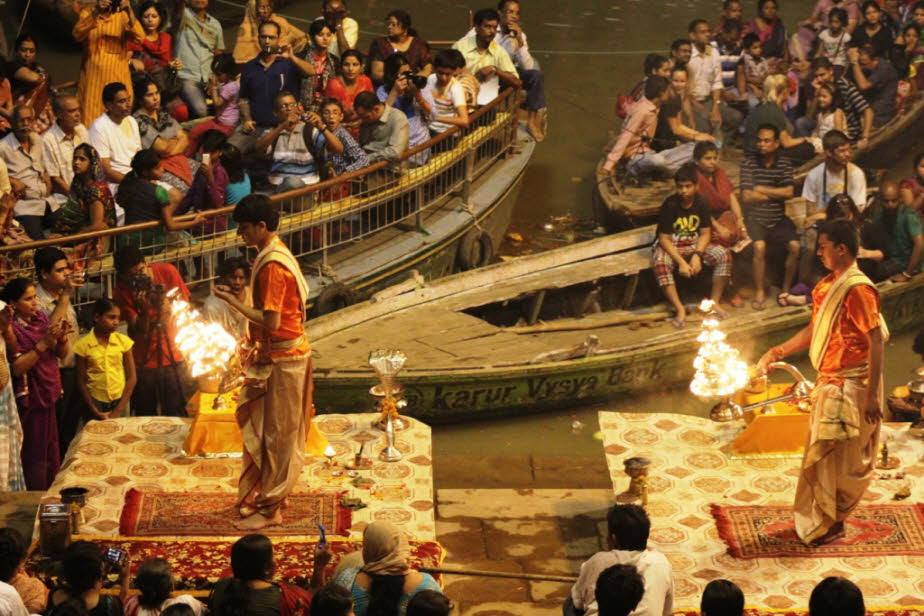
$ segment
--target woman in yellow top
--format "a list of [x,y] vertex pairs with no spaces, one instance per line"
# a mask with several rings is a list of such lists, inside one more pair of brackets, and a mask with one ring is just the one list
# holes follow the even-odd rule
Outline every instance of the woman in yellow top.
[[274,21],[280,26],[279,46],[288,46],[296,53],[301,52],[309,41],[306,33],[290,24],[285,18],[280,15],[274,14],[272,0],[249,0],[246,10],[244,19],[239,27],[233,54],[236,63],[242,64],[254,59],[260,52],[260,46],[257,37],[258,26],[265,21]]
[[85,44],[77,92],[85,124],[89,125],[104,112],[102,90],[108,83],[121,82],[131,91],[132,85],[129,64],[131,54],[125,46],[128,39],[139,43],[144,37],[143,28],[134,15],[129,0],[97,0],[95,7],[83,9],[72,31],[73,38]]
[[87,419],[96,419],[100,420],[119,417],[126,411],[137,380],[134,359],[131,351],[133,344],[132,339],[116,331],[120,321],[120,308],[109,298],[100,298],[94,304],[94,326],[91,332],[79,340],[74,346],[78,388],[89,412]]

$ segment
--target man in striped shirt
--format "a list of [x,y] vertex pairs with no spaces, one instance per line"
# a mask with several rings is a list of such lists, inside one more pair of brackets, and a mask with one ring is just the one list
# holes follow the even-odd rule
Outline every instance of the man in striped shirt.
[[752,306],[756,311],[765,308],[766,291],[765,287],[767,244],[786,250],[784,277],[782,287],[785,292],[791,288],[797,269],[800,246],[795,225],[785,212],[785,200],[794,197],[793,168],[788,159],[779,156],[780,132],[776,126],[762,123],[757,132],[757,152],[747,157],[741,165],[740,174],[741,202],[745,207],[746,230],[753,241],[753,274],[756,291]]
[[[865,98],[855,85],[843,77],[835,77],[833,65],[827,57],[819,57],[812,61],[812,67],[815,77],[812,85],[815,90],[824,83],[833,86],[840,101],[847,120],[848,135],[851,141],[856,143],[858,149],[866,147],[873,126],[874,112]],[[815,127],[815,121],[807,117],[796,119],[796,134],[803,137],[811,135],[812,131]]]

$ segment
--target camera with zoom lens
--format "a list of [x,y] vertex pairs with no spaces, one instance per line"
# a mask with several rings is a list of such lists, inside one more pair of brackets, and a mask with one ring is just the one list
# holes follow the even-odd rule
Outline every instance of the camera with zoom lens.
[[418,90],[422,90],[426,87],[427,83],[427,76],[422,76],[417,73],[413,71],[405,71],[400,75],[413,84]]
[[153,282],[150,276],[143,274],[136,274],[128,277],[128,285],[130,290],[134,292],[150,291],[152,287]]

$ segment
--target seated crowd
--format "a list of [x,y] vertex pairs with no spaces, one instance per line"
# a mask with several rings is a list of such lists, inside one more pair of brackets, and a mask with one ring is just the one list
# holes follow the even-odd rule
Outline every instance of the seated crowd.
[[[230,206],[250,191],[283,192],[352,172],[382,161],[401,169],[426,163],[432,152],[427,149],[403,160],[408,150],[452,128],[469,126],[470,112],[494,99],[503,88],[524,86],[529,132],[540,141],[545,104],[542,72],[530,54],[517,0],[502,0],[498,8],[476,11],[473,29],[450,48],[435,52],[412,26],[411,16],[402,9],[389,12],[384,24],[388,35],[373,40],[366,55],[357,49],[358,25],[341,0],[323,0],[321,15],[303,32],[274,11],[271,0],[251,0],[232,51],[226,51],[221,26],[208,11],[208,0],[169,3],[147,0],[134,11],[126,1],[99,0],[83,9],[72,35],[86,47],[76,96],[52,92],[33,38],[26,33],[17,39],[14,56],[0,72],[0,93],[13,92],[9,100],[0,100],[0,193],[3,198],[5,243],[75,234],[145,221],[161,221],[172,239],[182,230],[193,234],[226,228],[228,223],[176,222],[176,216]],[[322,197],[328,200],[350,194],[348,187]],[[454,141],[449,139],[437,148],[448,149]]]
[[[625,117],[620,133],[611,143],[601,172],[615,183],[644,183],[649,178],[672,174],[678,191],[662,203],[652,264],[658,284],[676,313],[671,321],[676,328],[684,328],[686,312],[675,285],[674,272],[689,279],[708,266],[713,274],[712,293],[720,319],[727,313],[718,303],[726,292],[735,307],[745,304],[729,278],[738,266],[749,266],[755,287],[750,307],[763,310],[770,283],[782,289],[775,300],[781,305],[805,304],[820,275],[820,263],[815,253],[818,226],[828,218],[849,218],[861,235],[860,266],[875,281],[905,281],[920,272],[924,255],[924,171],[921,154],[915,161],[915,174],[898,185],[886,181],[875,196],[867,190],[865,173],[850,160],[854,152],[867,146],[873,132],[901,113],[911,96],[923,88],[924,48],[919,46],[920,29],[924,26],[924,1],[869,2],[818,0],[810,17],[790,37],[777,13],[777,0],[759,0],[755,18],[747,22],[741,0],[725,0],[715,26],[703,18],[690,21],[687,38],[674,40],[668,56],[649,54],[643,63],[644,78],[617,103],[616,114]],[[738,191],[718,163],[722,150],[739,144],[742,150]],[[793,219],[787,213],[786,200],[802,196],[808,212]],[[821,161],[809,170],[799,191],[794,169],[816,158]]]
[[[216,581],[206,602],[176,590],[176,578],[167,559],[152,557],[138,564],[134,578],[130,574],[132,563],[130,554],[107,555],[96,543],[84,540],[73,541],[62,555],[59,585],[50,589],[26,571],[27,545],[21,533],[13,528],[0,528],[0,607],[13,616],[43,613],[53,616],[86,616],[94,613],[115,616],[204,616],[272,616],[280,614],[309,614],[313,616],[448,616],[454,607],[430,575],[410,568],[408,538],[398,527],[388,521],[374,521],[363,532],[362,549],[342,557],[328,579],[327,571],[333,555],[324,547],[316,547],[307,589],[279,579],[272,542],[265,535],[251,534],[238,539],[230,548],[230,576]],[[673,568],[664,554],[649,545],[650,519],[642,507],[635,505],[615,505],[608,513],[609,549],[595,554],[581,565],[578,577],[562,610],[566,616],[670,616],[674,609]],[[842,577],[826,577],[817,584],[808,599],[808,616],[862,616],[866,613],[862,591],[852,582]],[[700,616],[744,616],[745,597],[740,587],[727,579],[711,579],[705,587],[700,602]],[[101,592],[111,573],[117,575],[119,596]]]

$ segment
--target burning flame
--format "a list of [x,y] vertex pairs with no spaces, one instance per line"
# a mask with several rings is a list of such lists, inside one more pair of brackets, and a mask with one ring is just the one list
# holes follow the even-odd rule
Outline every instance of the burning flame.
[[175,294],[171,297],[168,293],[168,300],[172,298],[171,311],[176,327],[175,343],[185,358],[192,377],[196,378],[205,376],[220,377],[229,369],[237,355],[237,340],[218,323],[205,321],[200,312]]
[[323,455],[328,458],[332,458],[336,456],[336,452],[331,445],[328,444],[328,445],[325,450],[324,449]]
[[701,346],[693,363],[696,371],[689,390],[696,395],[704,398],[729,396],[745,387],[750,379],[746,363],[739,359],[739,352],[724,341],[726,337],[719,327],[719,320],[709,314],[714,310],[714,303],[710,300],[703,300],[699,308],[707,315],[702,324],[702,330],[697,339]]

